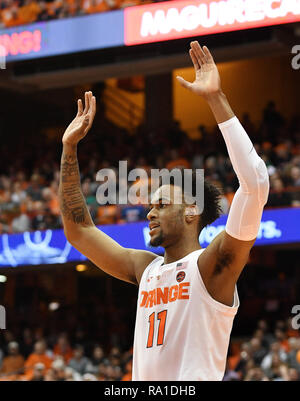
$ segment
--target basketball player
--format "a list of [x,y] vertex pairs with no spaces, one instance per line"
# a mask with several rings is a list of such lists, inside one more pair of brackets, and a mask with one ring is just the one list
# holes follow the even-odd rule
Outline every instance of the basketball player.
[[203,250],[199,244],[199,235],[204,226],[213,222],[220,214],[218,190],[206,182],[204,186],[204,209],[201,214],[197,213],[197,205],[180,202],[183,198],[182,188],[172,185],[169,198],[165,203],[163,185],[153,195],[148,216],[152,246],[164,246],[166,254],[162,257],[150,252],[124,248],[98,229],[92,221],[80,188],[80,177],[77,159],[77,144],[87,133],[91,127],[96,109],[96,101],[91,92],[85,93],[85,109],[79,99],[77,115],[64,134],[59,195],[65,234],[70,243],[104,271],[117,278],[139,286],[134,344],[133,367],[133,380],[200,380],[222,380],[224,372],[232,324],[239,305],[236,283],[246,263],[258,232],[264,205],[268,199],[269,183],[267,170],[264,162],[257,154],[247,134],[234,114],[222,90],[218,70],[207,47],[201,47],[198,42],[192,42],[190,52],[196,75],[194,83],[190,83],[178,76],[181,85],[206,100],[212,111],[225,141],[234,170],[239,180],[239,187],[233,200],[225,229]]

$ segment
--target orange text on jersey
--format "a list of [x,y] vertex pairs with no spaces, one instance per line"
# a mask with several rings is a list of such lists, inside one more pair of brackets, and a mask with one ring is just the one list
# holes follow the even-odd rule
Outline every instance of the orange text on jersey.
[[139,306],[147,308],[155,305],[164,304],[178,300],[183,299],[189,299],[189,294],[188,294],[190,282],[185,282],[175,286],[161,288],[159,287],[154,289],[150,291],[141,291],[142,298],[141,302]]

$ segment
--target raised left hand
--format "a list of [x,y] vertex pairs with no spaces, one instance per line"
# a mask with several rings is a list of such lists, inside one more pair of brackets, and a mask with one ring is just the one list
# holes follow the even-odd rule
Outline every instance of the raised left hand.
[[210,52],[208,48],[205,45],[202,49],[197,41],[193,41],[195,42],[191,42],[191,48],[189,52],[192,61],[195,69],[195,79],[192,83],[185,80],[179,76],[176,77],[182,86],[201,96],[205,98],[209,98],[209,96],[217,93],[221,91],[221,82],[219,73],[218,69]]

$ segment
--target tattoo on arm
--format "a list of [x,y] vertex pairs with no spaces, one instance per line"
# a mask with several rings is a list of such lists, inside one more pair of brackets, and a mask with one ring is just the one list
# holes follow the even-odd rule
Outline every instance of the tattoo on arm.
[[80,176],[77,158],[75,149],[74,154],[67,154],[63,153],[61,163],[61,172],[60,183],[59,198],[62,215],[65,220],[64,224],[67,224],[66,220],[71,221],[77,225],[86,226],[94,225],[93,223],[80,187]]
[[61,169],[61,177],[63,182],[74,182],[74,179],[79,179],[79,172],[78,163],[76,157],[75,157],[71,155],[67,155],[63,154],[62,158]]
[[218,254],[216,263],[214,271],[214,275],[216,275],[220,274],[227,268],[228,268],[233,261],[234,259],[234,257],[232,253],[228,251],[229,252],[223,252],[219,254]]

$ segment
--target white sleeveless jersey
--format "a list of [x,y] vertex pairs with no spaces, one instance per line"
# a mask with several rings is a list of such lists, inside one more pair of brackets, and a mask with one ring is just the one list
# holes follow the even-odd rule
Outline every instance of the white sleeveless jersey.
[[197,263],[199,255],[205,250],[201,249],[193,252],[181,259],[173,263],[163,265],[164,257],[158,257],[151,262],[145,270],[140,281],[134,341],[133,362],[133,381],[222,381],[225,369],[229,342],[233,321],[239,305],[237,290],[235,288],[234,303],[232,307],[227,306],[213,299],[207,291],[199,272]]

